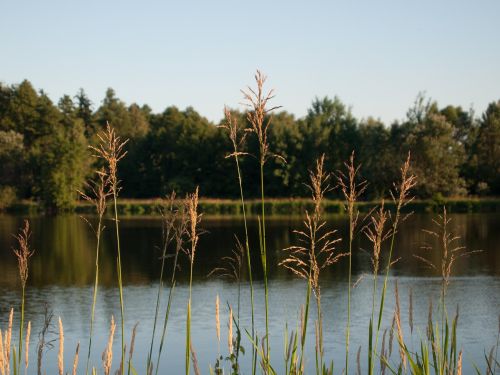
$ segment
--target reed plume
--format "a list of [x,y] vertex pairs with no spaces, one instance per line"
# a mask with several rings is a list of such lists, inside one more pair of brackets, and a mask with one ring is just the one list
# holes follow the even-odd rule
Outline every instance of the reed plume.
[[150,347],[147,360],[147,368],[146,373],[149,374],[152,363],[152,354],[154,343],[161,298],[161,294],[163,287],[163,281],[165,264],[167,257],[167,251],[171,243],[175,238],[175,231],[174,231],[177,219],[178,213],[179,212],[175,205],[175,201],[176,195],[174,190],[167,198],[166,200],[161,199],[159,209],[162,219],[162,238],[163,244],[162,249],[160,275],[158,286],[154,319],[152,331]]
[[[226,106],[224,109],[225,121],[222,127],[226,129],[233,146],[233,152],[225,157],[234,157],[238,177],[238,181],[240,193],[241,210],[243,215],[244,228],[245,232],[245,245],[247,260],[247,264],[250,289],[251,319],[251,338],[255,343],[255,329],[254,306],[254,297],[253,278],[250,251],[249,239],[246,212],[246,208],[243,191],[243,184],[241,171],[239,161],[239,157],[245,155],[246,153],[242,151],[246,136],[246,132],[240,132],[238,123],[236,118],[233,117],[229,109]],[[252,374],[255,375],[257,354],[256,349],[252,346]]]
[[96,171],[97,179],[88,183],[88,187],[89,193],[79,192],[82,199],[94,205],[98,219],[97,227],[95,228],[89,221],[85,219],[96,236],[95,278],[93,292],[93,300],[91,310],[91,316],[89,334],[89,341],[87,357],[85,374],[88,374],[92,343],[96,301],[99,278],[99,263],[100,243],[102,234],[105,228],[103,224],[103,217],[106,211],[107,205],[107,199],[111,194],[109,177],[103,167],[100,170]]
[[[107,168],[106,173],[107,179],[113,199],[114,209],[114,216],[116,237],[117,259],[117,272],[120,301],[121,325],[121,356],[122,364],[125,356],[124,312],[123,289],[121,266],[121,255],[117,201],[118,196],[120,189],[120,181],[117,176],[118,162],[126,156],[127,152],[123,150],[129,139],[122,141],[113,128],[107,122],[106,130],[99,134],[98,133],[99,143],[97,147],[90,146],[94,152],[95,156],[104,160]],[[121,373],[123,375],[123,367]]]
[[244,103],[249,109],[247,115],[247,119],[250,124],[249,131],[255,134],[257,138],[259,146],[259,153],[258,157],[260,168],[261,212],[261,216],[259,220],[259,244],[263,271],[265,302],[265,324],[266,328],[265,341],[265,351],[266,357],[264,362],[266,374],[270,372],[269,322],[268,286],[267,265],[266,231],[265,212],[264,171],[264,166],[269,157],[273,157],[278,158],[284,161],[282,157],[271,153],[269,149],[268,134],[272,119],[271,112],[280,107],[269,107],[268,102],[274,98],[273,89],[265,93],[264,86],[267,77],[258,70],[254,76],[257,88],[255,90],[248,86],[246,90],[241,90],[244,97]]
[[104,372],[105,375],[109,375],[111,370],[113,354],[113,340],[116,326],[114,318],[112,315],[111,319],[111,323],[110,328],[107,345],[102,355],[103,366]]
[[[316,298],[318,324],[321,329],[321,294],[319,281],[321,270],[337,262],[342,257],[348,255],[344,253],[335,253],[336,245],[341,239],[335,237],[336,231],[327,229],[322,214],[322,204],[325,194],[332,189],[329,184],[330,174],[324,171],[324,154],[316,162],[316,169],[309,172],[310,182],[307,186],[311,192],[311,197],[314,208],[312,214],[306,210],[303,224],[304,230],[293,230],[301,244],[284,249],[288,256],[280,264],[308,282],[305,305],[305,312],[302,324],[301,339],[301,356],[298,368],[302,368],[309,310],[311,290]],[[322,350],[322,332],[318,332],[318,347]]]
[[20,368],[22,354],[23,344],[24,313],[25,303],[25,294],[26,284],[28,277],[28,262],[30,257],[34,254],[34,250],[30,250],[29,243],[31,235],[29,220],[24,220],[24,226],[15,237],[18,243],[18,248],[12,250],[17,258],[22,291],[21,304],[21,314],[19,326],[19,338],[18,361],[18,367]]
[[[411,173],[411,155],[409,151],[406,160],[400,169],[401,175],[399,182],[393,182],[393,189],[390,190],[391,197],[396,208],[394,215],[389,216],[392,220],[391,227],[389,252],[387,262],[385,269],[384,281],[381,294],[379,308],[378,319],[376,328],[374,349],[369,355],[373,355],[377,350],[378,341],[382,320],[390,268],[394,263],[392,256],[395,243],[395,237],[401,222],[405,221],[411,214],[411,212],[403,216],[402,216],[402,209],[410,203],[415,198],[410,196],[411,188],[415,187],[417,180],[416,176]],[[371,361],[372,364],[369,369],[369,374],[372,375],[373,371],[374,361]]]
[[[187,241],[189,223],[188,206],[187,199],[185,199],[180,206],[176,208],[173,214],[176,218],[174,221],[175,225],[173,229],[173,236],[175,245],[173,266],[171,275],[169,292],[162,331],[156,366],[156,374],[158,374],[160,360],[166,335],[172,299],[173,298],[176,282],[176,273],[178,266],[179,253],[185,251],[185,241]],[[163,208],[162,213],[164,224],[169,221],[168,216]],[[147,374],[148,375],[152,374],[152,365],[151,365]]]
[[58,369],[59,375],[63,375],[64,373],[64,331],[62,321],[60,317],[59,318],[58,322],[59,332],[59,341],[58,362]]
[[187,308],[186,333],[186,340],[185,363],[186,375],[188,375],[190,367],[191,329],[191,316],[192,294],[192,285],[193,267],[200,233],[198,227],[198,225],[201,219],[201,215],[198,212],[198,203],[199,199],[198,194],[198,186],[194,193],[188,195],[186,199],[186,203],[188,219],[188,226],[187,235],[191,246],[183,250],[189,259],[190,267],[189,290],[189,296]]
[[364,227],[364,232],[367,238],[372,245],[372,252],[371,259],[373,270],[372,310],[369,326],[368,349],[368,369],[372,369],[374,366],[374,358],[376,353],[373,349],[373,326],[375,310],[375,301],[377,294],[377,285],[379,268],[380,256],[383,242],[389,238],[391,234],[391,230],[385,227],[389,217],[389,213],[384,209],[384,199],[379,207],[370,217],[370,221],[368,225]]
[[346,201],[345,206],[349,219],[349,250],[348,255],[349,259],[348,274],[348,295],[347,312],[346,335],[345,373],[348,374],[349,356],[350,330],[351,300],[352,278],[352,245],[357,224],[359,220],[359,211],[355,206],[356,201],[365,190],[367,186],[367,182],[365,181],[357,182],[360,168],[360,165],[356,166],[354,162],[354,151],[353,151],[348,162],[344,162],[345,171],[338,171],[337,181]]

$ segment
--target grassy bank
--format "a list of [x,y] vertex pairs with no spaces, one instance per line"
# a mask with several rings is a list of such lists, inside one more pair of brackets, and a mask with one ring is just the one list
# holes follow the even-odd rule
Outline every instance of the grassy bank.
[[[445,205],[449,213],[483,213],[500,212],[500,198],[456,198],[452,199],[440,199],[414,200],[405,207],[407,212],[426,213],[435,213]],[[265,205],[266,215],[302,215],[306,209],[311,210],[312,204],[310,200],[301,198],[293,199],[280,198],[274,199],[266,199]],[[200,211],[206,215],[214,215],[221,216],[226,215],[237,216],[242,215],[240,200],[233,199],[206,199],[200,199]],[[122,215],[158,215],[158,199],[120,199],[117,204],[118,212]],[[17,214],[44,213],[44,208],[36,202],[30,201],[19,201],[7,208],[4,212]],[[332,214],[344,214],[343,202],[336,200],[325,200],[323,205],[325,213]],[[71,212],[79,214],[90,214],[95,213],[95,207],[87,202],[77,202]],[[261,207],[261,201],[257,199],[246,201],[248,212],[252,215],[260,215]],[[356,202],[358,209],[362,212],[368,212],[381,202],[375,201]],[[394,203],[390,201],[385,203],[387,209],[394,210]]]

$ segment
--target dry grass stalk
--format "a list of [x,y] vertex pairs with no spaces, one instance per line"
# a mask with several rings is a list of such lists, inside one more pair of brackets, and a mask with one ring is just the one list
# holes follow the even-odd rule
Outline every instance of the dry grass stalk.
[[390,358],[392,354],[393,344],[394,334],[396,323],[396,317],[394,313],[392,322],[391,327],[389,334],[389,351],[388,349],[389,355],[388,353],[388,358]]
[[413,333],[413,293],[412,288],[410,288],[409,295],[409,323],[411,334]]
[[459,352],[457,367],[456,374],[457,375],[462,375],[462,351]]
[[304,230],[294,230],[294,233],[298,235],[300,245],[292,246],[283,250],[289,254],[280,264],[291,271],[298,276],[309,281],[316,296],[320,295],[319,277],[322,269],[335,263],[342,257],[348,255],[345,253],[335,253],[336,245],[341,239],[334,237],[337,232],[336,230],[325,230],[326,222],[322,217],[322,212],[321,207],[325,192],[331,191],[329,183],[330,175],[324,171],[324,155],[317,160],[316,171],[310,171],[310,185],[307,185],[312,193],[312,199],[314,206],[314,211],[311,215],[307,210],[305,214],[306,217],[303,223],[305,228]]
[[387,358],[386,353],[386,341],[387,329],[385,329],[383,334],[382,343],[380,354],[380,368],[381,374],[385,374],[386,362]]
[[10,368],[11,346],[12,333],[13,321],[13,308],[11,308],[9,316],[8,324],[8,328],[4,338],[5,342],[4,346],[5,356],[4,354],[5,362],[5,369],[6,374],[10,374]]
[[382,244],[385,241],[391,236],[392,231],[385,228],[387,222],[389,218],[389,213],[384,208],[384,202],[383,199],[381,205],[370,217],[370,223],[364,227],[364,232],[367,238],[372,244],[372,248],[373,248],[371,260],[372,262],[374,278],[378,274],[379,268],[380,256]]
[[219,350],[218,351],[220,354],[220,303],[219,296],[218,293],[216,297],[215,310],[216,330],[216,335],[217,337]]
[[113,190],[118,191],[119,180],[117,178],[117,168],[118,162],[126,156],[127,152],[123,150],[124,146],[127,144],[128,140],[122,141],[114,129],[108,122],[105,131],[97,135],[99,140],[99,144],[97,147],[89,146],[93,151],[95,157],[103,159],[107,162],[108,169],[106,175],[109,185]]
[[394,315],[396,323],[398,339],[400,349],[399,349],[401,361],[406,373],[406,365],[407,367],[406,358],[406,353],[403,346],[404,346],[404,340],[401,321],[401,312],[399,299],[398,284],[396,280],[395,289],[395,293],[396,307]]
[[182,249],[188,257],[191,264],[193,264],[194,260],[200,233],[198,229],[198,225],[201,220],[201,214],[198,213],[198,206],[199,198],[198,193],[199,189],[197,187],[194,193],[188,195],[185,202],[187,210],[188,220],[188,228],[187,233],[188,239],[191,244],[191,246],[185,249]]
[[48,305],[46,303],[44,306],[44,321],[42,329],[39,335],[39,340],[37,348],[37,374],[42,375],[42,365],[43,353],[46,346],[52,347],[51,341],[47,342],[46,337],[49,332],[53,315],[52,311],[49,311]]
[[25,371],[27,371],[29,360],[29,349],[30,343],[31,327],[31,323],[29,320],[27,327],[25,343]]
[[355,229],[356,229],[359,219],[359,210],[356,210],[355,203],[367,188],[367,180],[362,180],[361,182],[357,182],[361,165],[355,165],[354,158],[354,150],[349,158],[349,162],[345,162],[344,165],[346,171],[344,172],[340,170],[337,173],[337,182],[343,194],[346,201],[346,205],[345,208],[349,216],[350,228],[350,238],[353,238]]
[[[100,220],[103,217],[107,207],[107,198],[111,195],[109,183],[109,177],[105,169],[101,168],[101,169],[96,171],[97,177],[97,181],[91,181],[87,184],[88,194],[82,191],[78,191],[81,198],[86,201],[95,206],[97,214]],[[100,234],[96,230],[96,235]]]
[[58,321],[59,331],[59,341],[58,362],[58,369],[59,375],[63,375],[64,373],[64,333],[63,324],[61,319],[60,316]]
[[193,367],[195,375],[200,375],[200,372],[197,358],[196,353],[193,348],[192,344],[190,344],[190,348],[192,359]]
[[228,350],[230,355],[234,354],[233,353],[233,311],[231,307],[229,309],[228,334]]
[[1,375],[5,375],[5,361],[3,345],[3,337],[1,329],[0,330],[0,373]]
[[[432,269],[440,271],[444,289],[444,293],[449,284],[452,268],[452,267],[457,259],[471,255],[471,254],[480,252],[480,250],[469,251],[468,252],[464,246],[455,245],[460,240],[460,236],[454,235],[449,229],[449,225],[452,219],[447,216],[446,207],[443,207],[443,214],[438,216],[439,220],[433,219],[433,222],[437,228],[436,230],[423,230],[423,232],[434,238],[441,243],[440,264],[435,264],[429,257],[416,255],[414,253],[414,257],[421,261]],[[426,253],[433,250],[434,246],[428,243],[426,243],[420,248]]]
[[13,251],[16,256],[18,260],[18,266],[22,287],[24,290],[28,277],[28,261],[30,257],[34,254],[34,250],[31,251],[29,248],[29,241],[31,234],[29,221],[25,219],[24,223],[24,227],[19,234],[14,237],[17,239],[19,248],[17,249],[13,249]]
[[390,194],[396,206],[396,216],[393,221],[393,230],[395,234],[397,228],[400,221],[404,221],[407,217],[411,215],[411,212],[407,214],[401,218],[401,209],[410,203],[415,198],[409,196],[411,189],[416,185],[417,181],[417,177],[411,173],[411,155],[409,151],[406,161],[400,169],[401,173],[401,179],[399,183],[393,183],[393,189],[390,190]]
[[73,366],[72,375],[76,375],[77,374],[77,370],[79,361],[79,352],[80,344],[78,341],[76,348],[75,354],[73,362]]
[[270,154],[269,150],[268,133],[272,118],[269,114],[274,110],[281,107],[277,106],[268,108],[268,102],[274,98],[274,90],[272,89],[266,93],[264,89],[264,85],[267,77],[258,70],[257,71],[255,77],[257,89],[255,90],[248,86],[246,91],[241,89],[245,102],[244,104],[251,110],[247,113],[247,118],[251,126],[249,131],[255,133],[257,137],[260,149],[260,153],[259,157],[261,165],[264,165],[270,155],[276,157],[284,161],[284,159],[278,155]]
[[232,114],[229,108],[224,107],[224,113],[225,121],[220,127],[225,129],[228,133],[233,146],[233,152],[227,155],[226,158],[242,156],[248,154],[242,151],[246,137],[246,133],[240,131],[240,128],[237,119]]
[[110,328],[107,345],[102,355],[103,366],[105,375],[109,375],[111,370],[113,354],[113,340],[116,327],[114,316],[112,316],[111,319],[111,323]]
[[135,348],[135,341],[137,329],[139,322],[137,322],[134,326],[132,332],[131,340],[130,344],[129,355],[129,366],[130,366],[134,352]]

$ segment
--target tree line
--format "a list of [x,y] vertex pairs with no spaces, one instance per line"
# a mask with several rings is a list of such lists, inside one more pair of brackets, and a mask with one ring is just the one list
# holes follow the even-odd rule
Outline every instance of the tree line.
[[[126,104],[109,87],[101,104],[95,107],[82,88],[74,96],[64,95],[55,105],[43,90],[37,91],[28,80],[14,85],[0,84],[0,204],[18,199],[30,199],[40,202],[48,209],[69,209],[77,198],[77,190],[84,190],[84,183],[97,165],[87,146],[97,144],[99,133],[109,121],[122,139],[129,139],[127,146],[128,153],[121,166],[120,178],[123,182],[121,196],[131,198],[146,198],[162,196],[175,190],[179,193],[189,192],[199,185],[201,195],[207,197],[231,198],[239,196],[236,172],[231,159],[227,157],[232,147],[225,129],[211,122],[190,107],[183,110],[171,105],[159,114],[146,105]],[[442,107],[420,93],[408,109],[405,120],[386,124],[375,118],[357,119],[339,98],[315,98],[304,118],[298,118],[283,110],[272,114],[269,135],[270,153],[281,156],[270,159],[265,176],[268,195],[274,197],[301,197],[307,195],[308,172],[319,155],[325,154],[325,165],[328,171],[338,171],[354,150],[357,163],[361,165],[360,173],[369,183],[364,199],[375,199],[387,195],[387,189],[399,174],[399,167],[411,150],[413,171],[418,176],[419,184],[415,189],[417,197],[425,198],[475,195],[500,195],[500,101],[492,101],[483,114],[477,115],[472,110],[452,105]],[[259,191],[258,163],[253,156],[258,154],[258,144],[249,133],[245,140],[241,169],[245,177],[244,186],[248,197],[257,196]],[[232,114],[243,130],[248,127],[246,113],[233,109]],[[337,197],[338,192],[332,191],[330,198]]]

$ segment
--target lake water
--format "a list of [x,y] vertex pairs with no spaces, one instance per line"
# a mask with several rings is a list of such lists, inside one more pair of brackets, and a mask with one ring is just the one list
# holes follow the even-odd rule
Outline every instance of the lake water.
[[[25,319],[32,322],[32,345],[38,341],[37,333],[41,329],[45,304],[63,319],[65,331],[65,361],[69,370],[77,341],[82,344],[80,371],[84,366],[88,342],[88,331],[94,274],[95,240],[86,223],[76,215],[51,217],[30,217],[33,233],[31,244],[37,251],[30,261]],[[458,331],[459,347],[464,349],[465,373],[471,373],[474,362],[484,369],[484,353],[489,351],[497,339],[500,309],[500,214],[452,215],[451,228],[461,236],[461,242],[470,250],[484,251],[456,262],[448,294],[448,308],[453,315],[458,303],[460,310]],[[237,308],[238,283],[207,276],[214,267],[220,266],[220,258],[229,255],[234,243],[234,234],[243,235],[242,220],[233,218],[207,219],[200,225],[208,232],[201,237],[195,261],[192,314],[192,340],[202,374],[208,372],[208,366],[214,364],[218,350],[215,327],[215,298],[218,293],[221,300],[222,339],[220,344],[222,355],[227,353],[227,302]],[[127,342],[134,323],[139,322],[135,347],[134,362],[139,374],[143,373],[150,341],[160,267],[161,223],[159,218],[122,218],[121,225],[122,259]],[[401,258],[391,272],[386,312],[382,326],[389,329],[394,309],[394,283],[398,281],[401,299],[402,319],[407,340],[416,345],[425,334],[429,298],[437,305],[440,291],[440,277],[413,257],[428,238],[421,230],[432,228],[432,215],[414,215],[405,222],[397,236],[395,256]],[[306,284],[277,264],[283,256],[282,250],[296,241],[292,230],[301,226],[300,218],[273,218],[268,221],[267,235],[270,297],[270,334],[272,365],[279,370],[283,369],[283,345],[285,324],[295,330],[301,305],[304,301]],[[344,353],[347,297],[347,264],[344,260],[323,271],[321,284],[324,321],[325,358],[334,360],[336,373],[340,373],[344,363]],[[114,344],[116,369],[120,343],[119,324],[120,309],[116,282],[113,221],[107,221],[108,229],[104,235],[100,267],[100,287],[97,300],[95,338],[91,360],[101,372],[101,354],[106,344],[110,317],[114,314],[118,324]],[[354,373],[357,349],[361,345],[361,367],[366,368],[366,351],[369,319],[371,311],[370,245],[359,235],[353,253],[353,281],[363,277],[352,292],[352,316],[350,373]],[[17,265],[11,249],[15,244],[12,236],[22,224],[23,217],[0,215],[0,328],[6,328],[9,308],[14,307],[18,313],[20,295]],[[180,270],[159,373],[183,373],[188,268],[183,260]],[[251,243],[254,252],[256,321],[259,334],[264,334],[264,298],[257,244],[257,221],[252,219],[250,226]],[[250,330],[249,287],[244,274],[241,286],[241,326]],[[314,368],[314,331],[310,328],[306,348],[309,354],[306,364],[309,374]],[[348,224],[345,217],[331,217],[327,224],[337,229],[340,237],[345,237]],[[56,373],[57,347],[46,353],[44,364],[47,373]],[[248,352],[241,358],[241,366],[247,374],[251,358],[249,341],[244,336],[242,344]],[[414,329],[411,338],[408,317],[410,288],[414,299]],[[36,367],[34,347],[30,359],[30,368],[33,373]],[[398,353],[394,348],[392,359],[397,360]],[[347,244],[342,241],[338,247],[342,248]],[[163,302],[161,312],[166,310]]]

